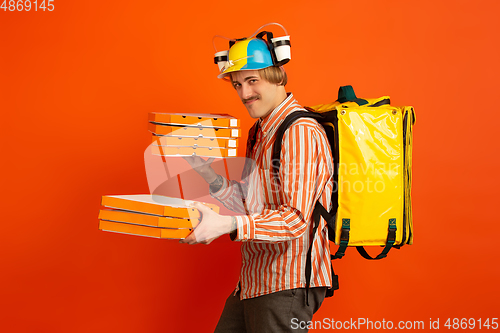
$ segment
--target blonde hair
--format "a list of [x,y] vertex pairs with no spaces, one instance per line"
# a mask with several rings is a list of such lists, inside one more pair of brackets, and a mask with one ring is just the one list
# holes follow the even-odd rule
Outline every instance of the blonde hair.
[[284,86],[287,84],[287,75],[283,68],[279,67],[272,66],[259,70],[259,74],[261,78],[271,83],[279,85]]
[[[258,72],[261,78],[270,83],[278,85],[285,86],[287,83],[287,75],[283,68],[279,67],[272,66],[262,69],[258,70]],[[232,73],[230,73],[229,77],[229,81],[232,81]]]

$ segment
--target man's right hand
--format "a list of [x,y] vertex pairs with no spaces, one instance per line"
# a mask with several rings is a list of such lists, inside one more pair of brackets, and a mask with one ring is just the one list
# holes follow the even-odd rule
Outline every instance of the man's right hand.
[[203,177],[206,182],[210,184],[217,179],[217,173],[212,169],[211,164],[214,159],[213,157],[206,160],[198,156],[186,156],[183,157],[198,174]]

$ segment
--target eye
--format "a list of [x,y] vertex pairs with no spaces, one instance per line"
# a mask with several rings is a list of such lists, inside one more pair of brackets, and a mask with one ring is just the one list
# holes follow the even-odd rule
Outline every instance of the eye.
[[259,80],[255,79],[252,79],[248,82],[252,83],[252,84],[257,82]]
[[233,83],[233,86],[235,89],[241,86],[241,84],[239,83]]

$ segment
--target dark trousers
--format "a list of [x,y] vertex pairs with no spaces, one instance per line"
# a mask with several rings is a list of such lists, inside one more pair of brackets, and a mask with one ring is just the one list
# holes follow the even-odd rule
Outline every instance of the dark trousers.
[[239,290],[236,295],[231,294],[227,299],[221,316],[214,333],[260,333],[299,332],[307,332],[307,329],[291,329],[298,327],[297,323],[311,321],[314,313],[319,309],[325,297],[326,291],[326,287],[319,287],[309,289],[309,306],[306,305],[306,293],[304,288],[293,289],[281,291],[249,299],[241,300]]

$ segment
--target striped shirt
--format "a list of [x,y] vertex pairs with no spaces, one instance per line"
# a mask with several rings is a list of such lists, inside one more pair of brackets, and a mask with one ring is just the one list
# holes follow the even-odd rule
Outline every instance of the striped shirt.
[[[287,289],[306,287],[305,269],[306,259],[312,234],[312,214],[316,200],[329,210],[331,205],[331,195],[333,187],[333,166],[330,147],[325,133],[321,125],[311,118],[300,118],[291,125],[284,135],[280,158],[279,183],[272,176],[272,151],[277,129],[288,114],[303,109],[289,92],[287,98],[263,119],[259,119],[251,130],[257,130],[256,140],[252,150],[247,145],[247,156],[256,163],[247,178],[239,182],[223,179],[222,189],[212,195],[230,209],[245,214],[236,216],[237,226],[237,234],[235,240],[241,241],[242,264],[239,285],[241,285],[241,299],[251,298]],[[315,237],[312,252],[312,262],[311,287],[331,286],[330,254],[326,222],[321,218],[319,230]]]

